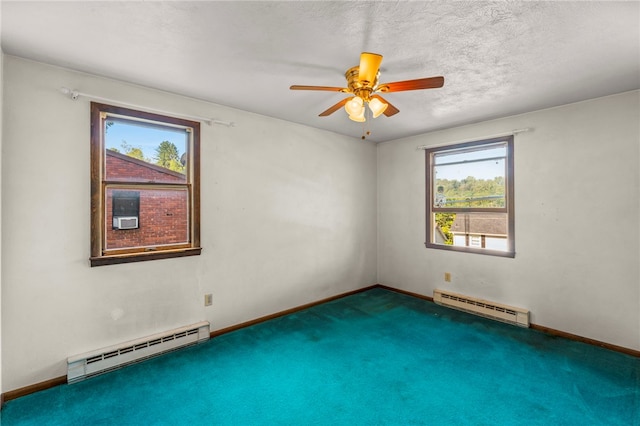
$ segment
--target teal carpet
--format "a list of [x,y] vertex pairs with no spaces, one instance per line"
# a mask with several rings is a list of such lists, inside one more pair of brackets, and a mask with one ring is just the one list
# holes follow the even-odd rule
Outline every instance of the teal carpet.
[[478,425],[640,425],[640,359],[580,343],[555,338],[536,331],[490,321],[392,291],[376,288],[212,339],[207,342],[72,385],[64,385],[7,402],[2,412],[2,426],[26,425]]

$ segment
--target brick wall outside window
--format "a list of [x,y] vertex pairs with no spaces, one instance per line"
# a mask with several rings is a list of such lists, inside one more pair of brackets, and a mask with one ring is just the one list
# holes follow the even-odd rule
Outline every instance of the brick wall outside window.
[[[136,189],[140,194],[139,228],[126,230],[112,229],[112,211],[113,189],[108,189],[105,202],[106,248],[111,249],[185,243],[189,241],[189,235],[188,194],[186,189],[146,189],[142,188]],[[150,181],[166,183],[171,182],[185,182],[185,175],[121,154],[107,150],[106,161],[106,175],[108,181],[138,182]]]

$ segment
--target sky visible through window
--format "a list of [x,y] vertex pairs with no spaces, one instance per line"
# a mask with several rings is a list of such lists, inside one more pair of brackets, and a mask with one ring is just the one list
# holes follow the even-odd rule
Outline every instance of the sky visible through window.
[[168,141],[174,144],[178,150],[178,155],[181,156],[186,150],[187,138],[187,134],[184,129],[164,127],[127,122],[120,120],[106,120],[114,124],[108,126],[105,136],[105,149],[116,149],[120,152],[126,154],[126,148],[123,148],[124,141],[129,148],[138,148],[142,151],[145,158],[152,161],[156,158],[156,149],[162,141]]
[[[435,157],[435,163],[436,179],[459,180],[472,176],[478,179],[492,180],[497,177],[505,177],[505,166],[506,146],[499,146],[492,149],[488,149],[457,153],[457,152],[437,154]],[[446,163],[459,163],[448,167]],[[492,160],[482,161],[477,160],[492,158]],[[461,164],[462,161],[471,161],[466,164]],[[503,157],[503,159],[493,159],[496,157]]]

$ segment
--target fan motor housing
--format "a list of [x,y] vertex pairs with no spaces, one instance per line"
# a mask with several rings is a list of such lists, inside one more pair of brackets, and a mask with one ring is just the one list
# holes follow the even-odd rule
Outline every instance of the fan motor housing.
[[378,82],[379,72],[376,75],[376,79],[372,82],[364,81],[359,79],[359,66],[354,66],[348,70],[345,74],[350,92],[357,96],[361,97],[364,101],[368,101],[370,98],[370,96],[376,86]]

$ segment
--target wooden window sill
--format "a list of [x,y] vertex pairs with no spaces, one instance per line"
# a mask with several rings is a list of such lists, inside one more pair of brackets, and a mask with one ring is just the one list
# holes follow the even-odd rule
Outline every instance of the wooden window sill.
[[201,255],[202,248],[200,247],[193,248],[170,250],[148,252],[101,256],[100,257],[90,257],[91,267],[117,264],[128,263],[152,260],[174,258],[198,255]]

